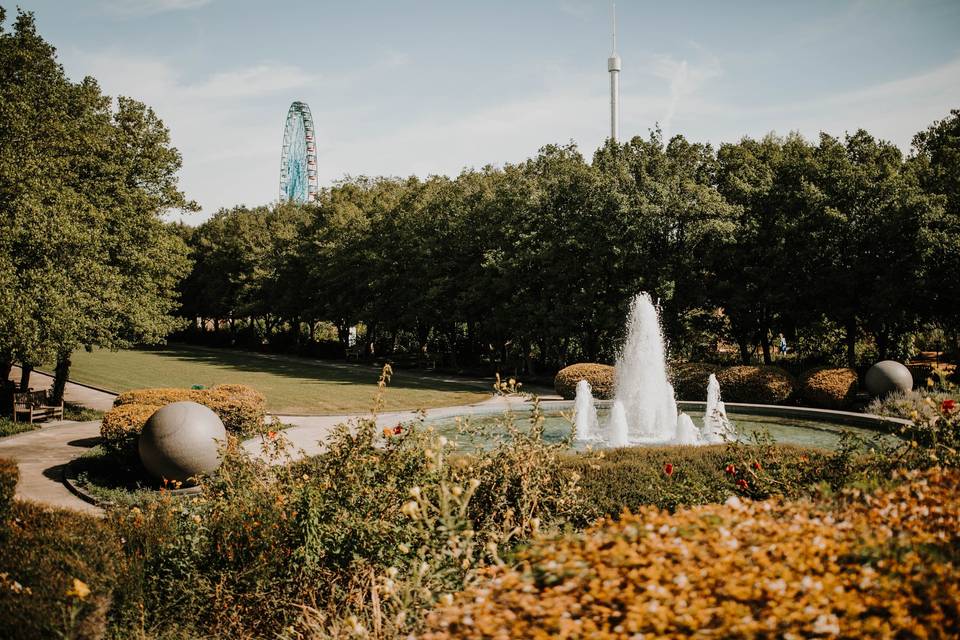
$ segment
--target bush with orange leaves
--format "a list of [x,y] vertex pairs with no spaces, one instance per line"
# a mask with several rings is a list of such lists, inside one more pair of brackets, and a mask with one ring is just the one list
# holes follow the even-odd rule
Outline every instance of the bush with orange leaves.
[[101,426],[101,436],[107,446],[120,450],[130,447],[151,415],[158,409],[167,404],[182,401],[193,401],[209,407],[219,416],[228,432],[240,436],[250,436],[262,430],[265,422],[266,400],[261,393],[249,386],[237,384],[221,384],[208,389],[154,388],[133,390],[122,393],[115,399],[113,408],[104,415]]
[[691,636],[792,638],[811,637],[956,637],[960,632],[960,472],[936,468],[901,475],[902,484],[870,495],[849,489],[831,504],[730,499],[726,504],[695,507],[672,514],[652,508],[601,523],[581,534],[545,540],[520,553],[516,567],[500,566],[488,570],[475,584],[430,614],[425,638],[670,638]]

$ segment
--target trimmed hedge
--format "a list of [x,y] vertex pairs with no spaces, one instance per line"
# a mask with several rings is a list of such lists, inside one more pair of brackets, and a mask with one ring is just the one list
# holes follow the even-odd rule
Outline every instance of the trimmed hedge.
[[806,372],[801,376],[800,385],[800,394],[803,400],[811,406],[828,409],[843,409],[851,405],[855,400],[859,384],[857,372],[848,368],[841,368],[821,367]]
[[706,401],[708,379],[711,374],[716,374],[720,369],[719,365],[692,362],[673,365],[670,369],[670,376],[677,400],[700,401]]
[[16,486],[18,482],[19,476],[18,466],[13,460],[7,459],[0,459],[0,528],[2,528],[9,516],[12,507]]
[[[54,509],[26,502],[15,502],[11,521],[5,527],[6,540],[0,547],[0,637],[11,640],[65,637],[76,638],[104,638],[107,632],[108,614],[133,589],[133,585],[119,586],[126,576],[126,559],[119,536],[100,519],[71,511]],[[76,616],[72,621],[66,616],[70,611]]]
[[754,366],[742,365],[723,369],[716,374],[724,401],[763,404],[778,404],[786,402],[793,396],[797,388],[797,383],[791,375],[779,367],[771,366]]
[[110,448],[117,449],[123,448],[126,443],[141,432],[146,421],[161,407],[157,405],[135,404],[124,404],[115,407],[106,413],[101,421],[100,433],[101,437]]
[[613,397],[614,391],[614,366],[592,363],[577,363],[564,368],[557,373],[554,382],[555,391],[565,399],[575,399],[577,383],[582,379],[587,380],[591,387],[593,397],[600,399],[609,399]]
[[101,436],[110,447],[122,448],[125,442],[139,434],[147,420],[158,408],[174,402],[191,401],[207,406],[221,418],[228,433],[240,436],[251,435],[263,429],[266,413],[266,399],[261,393],[246,385],[224,384],[201,390],[170,388],[154,388],[135,390],[122,393],[114,400],[114,408],[104,416],[101,426]]

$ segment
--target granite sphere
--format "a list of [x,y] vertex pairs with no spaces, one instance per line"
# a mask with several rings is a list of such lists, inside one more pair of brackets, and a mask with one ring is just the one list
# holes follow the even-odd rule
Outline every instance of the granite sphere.
[[159,409],[148,419],[138,440],[138,448],[141,461],[149,473],[157,478],[188,483],[191,478],[216,471],[221,464],[220,449],[226,441],[226,431],[220,417],[206,406],[190,401],[170,403]]
[[868,392],[874,396],[880,396],[895,391],[909,392],[913,387],[913,376],[906,366],[898,362],[890,360],[886,360],[874,364],[867,372],[865,379],[865,385]]

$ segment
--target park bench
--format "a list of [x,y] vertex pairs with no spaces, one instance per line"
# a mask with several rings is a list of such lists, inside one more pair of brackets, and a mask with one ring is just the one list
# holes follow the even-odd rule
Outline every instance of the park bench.
[[53,404],[48,391],[29,391],[27,392],[14,392],[13,397],[13,422],[17,421],[19,416],[23,416],[31,423],[38,419],[42,420],[51,419],[63,419],[63,403]]

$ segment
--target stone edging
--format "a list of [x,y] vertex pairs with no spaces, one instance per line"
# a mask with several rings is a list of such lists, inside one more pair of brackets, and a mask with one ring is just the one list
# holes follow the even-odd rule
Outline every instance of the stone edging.
[[[75,495],[81,499],[93,505],[104,509],[109,507],[116,506],[114,502],[100,499],[88,491],[79,484],[75,463],[80,458],[75,458],[66,463],[62,475],[63,484]],[[202,493],[202,488],[199,486],[194,486],[178,489],[171,489],[165,490],[170,494],[175,496],[196,495]]]

